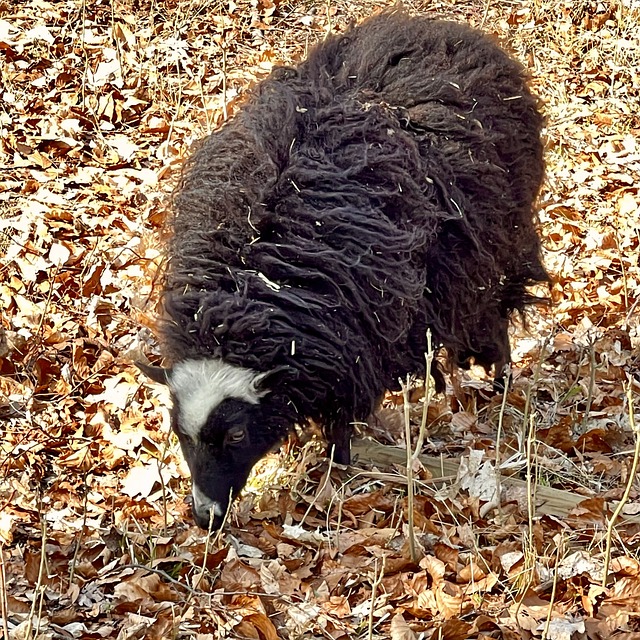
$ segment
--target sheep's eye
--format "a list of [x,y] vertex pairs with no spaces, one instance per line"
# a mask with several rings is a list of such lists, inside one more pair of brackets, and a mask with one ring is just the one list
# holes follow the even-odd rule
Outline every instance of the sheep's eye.
[[226,439],[228,444],[237,444],[243,441],[246,435],[245,430],[241,429],[236,429],[228,432]]

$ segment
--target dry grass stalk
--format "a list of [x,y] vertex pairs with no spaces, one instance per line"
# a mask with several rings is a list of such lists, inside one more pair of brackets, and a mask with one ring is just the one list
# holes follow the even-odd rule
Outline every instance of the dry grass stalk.
[[550,627],[557,590],[558,578],[558,571],[561,561],[565,554],[565,536],[561,533],[557,535],[558,543],[556,549],[556,555],[553,576],[552,589],[545,624],[542,635],[542,640],[548,640]]
[[222,51],[222,99],[223,119],[225,123],[229,117],[227,106],[228,99],[227,96],[227,52],[226,47],[222,44],[220,44]]
[[420,429],[415,449],[413,455],[413,459],[417,460],[421,452],[426,432],[426,425],[428,414],[428,410],[434,394],[434,387],[428,383],[428,377],[432,367],[435,355],[432,342],[432,335],[429,328],[426,333],[427,345],[427,350],[425,354],[426,375],[425,378],[425,391]]
[[511,382],[510,377],[511,379],[510,372],[506,374],[504,384],[504,390],[498,420],[498,425],[496,437],[495,452],[496,486],[496,496],[498,513],[501,513],[501,487],[502,487],[500,470],[501,460],[501,445],[503,426],[504,416],[506,408],[509,387]]
[[230,495],[227,508],[222,522],[219,529],[215,531],[215,534],[212,538],[212,533],[214,533],[212,526],[215,515],[212,509],[210,513],[210,520],[205,542],[205,550],[199,572],[194,581],[194,590],[198,590],[207,569],[207,562],[209,553],[211,548],[217,548],[219,544],[224,529],[227,523],[233,503],[232,500],[232,496]]
[[378,558],[375,559],[374,566],[374,579],[372,583],[371,605],[369,613],[368,628],[368,640],[372,640],[373,636],[373,620],[378,587],[379,587],[384,577],[385,567],[385,559],[383,556],[382,561],[382,565],[378,574]]
[[409,382],[410,378],[408,375],[405,384],[401,383],[403,393],[406,454],[408,512],[407,519],[409,548],[412,561],[417,562],[418,558],[416,547],[414,527],[414,511],[415,485],[413,471],[414,465],[419,459],[424,441],[429,406],[433,395],[433,388],[428,381],[435,354],[433,348],[431,331],[427,330],[426,336],[427,342],[427,350],[425,354],[426,373],[425,378],[425,393],[420,427],[415,449],[412,449],[411,438],[410,417]]
[[527,514],[528,520],[526,537],[524,543],[524,560],[525,566],[524,575],[526,579],[520,592],[524,595],[532,583],[534,578],[535,565],[537,556],[536,551],[534,535],[534,520],[536,512],[536,508],[537,466],[534,461],[535,455],[534,451],[536,443],[535,436],[535,423],[533,413],[529,417],[529,427],[526,439],[526,473],[527,495]]
[[69,581],[69,587],[73,584],[78,556],[80,550],[84,539],[84,533],[86,528],[87,518],[88,502],[89,488],[86,483],[86,476],[85,479],[85,492],[83,502],[83,515],[82,526],[77,538],[73,557],[70,564]]
[[608,522],[606,538],[605,560],[603,570],[602,587],[606,589],[611,556],[612,535],[617,520],[629,498],[634,481],[636,477],[638,466],[640,459],[640,434],[635,422],[633,394],[631,382],[627,384],[626,393],[630,426],[635,438],[634,456],[627,480],[624,493],[621,499]]
[[[335,542],[336,548],[339,548],[340,540],[340,533],[342,524],[343,512],[343,508],[345,496],[345,485],[342,485],[340,489],[337,493],[339,497],[338,502],[338,511],[336,523],[335,536]],[[329,549],[331,549],[331,537],[329,537]],[[327,519],[329,514],[329,510],[327,510]],[[327,526],[327,530],[329,530],[329,526]]]
[[6,582],[6,574],[4,560],[4,545],[0,545],[0,613],[2,616],[3,630],[4,638],[9,638],[8,624],[7,620],[8,616],[8,604]]
[[412,561],[417,562],[417,557],[414,530],[414,498],[415,490],[413,474],[413,457],[411,443],[410,412],[409,387],[409,375],[407,375],[406,383],[402,385],[403,396],[404,400],[404,416],[406,456],[407,492],[407,521],[409,550]]
[[[43,579],[46,569],[47,524],[45,519],[41,518],[41,536],[40,559],[37,581],[34,590],[34,595],[24,636],[25,640],[30,640],[33,629],[34,632],[33,637],[37,638],[39,634],[39,629],[42,610],[43,606],[44,590]],[[34,618],[36,619],[35,631],[33,628]],[[36,615],[36,605],[38,605],[38,612]]]
[[159,480],[162,494],[163,516],[163,535],[166,535],[168,528],[168,507],[167,490],[162,471],[165,466],[165,461],[168,455],[170,438],[168,436],[164,441],[162,452],[160,456],[154,456],[156,461]]
[[587,431],[587,424],[591,410],[595,390],[596,374],[596,359],[595,342],[593,338],[589,342],[589,365],[590,369],[589,374],[589,381],[588,392],[586,400],[586,407],[583,415],[582,426],[583,431]]

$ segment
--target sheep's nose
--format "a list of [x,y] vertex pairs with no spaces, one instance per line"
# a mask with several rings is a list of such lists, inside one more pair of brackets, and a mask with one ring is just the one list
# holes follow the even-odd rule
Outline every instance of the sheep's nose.
[[220,502],[213,500],[206,495],[197,485],[193,484],[192,489],[192,509],[195,521],[202,529],[216,529],[220,527],[222,523],[224,513],[224,509]]

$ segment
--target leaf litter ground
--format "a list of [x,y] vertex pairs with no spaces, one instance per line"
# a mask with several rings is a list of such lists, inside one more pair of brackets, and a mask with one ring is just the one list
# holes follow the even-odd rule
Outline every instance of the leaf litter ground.
[[[531,315],[528,330],[514,329],[514,380],[506,397],[494,395],[486,378],[474,371],[449,377],[447,393],[429,402],[424,454],[462,463],[447,478],[415,459],[412,465],[415,559],[411,559],[406,466],[359,460],[352,469],[330,468],[316,439],[293,440],[258,465],[224,532],[208,537],[192,525],[187,504],[188,474],[169,429],[165,391],[147,383],[131,364],[137,354],[158,355],[153,333],[163,218],[171,188],[190,143],[223,123],[236,109],[246,88],[266,75],[275,63],[299,60],[314,41],[384,7],[383,2],[327,3],[262,0],[223,3],[185,0],[104,2],[0,0],[0,251],[0,414],[2,421],[0,496],[0,600],[3,631],[8,638],[394,638],[640,638],[639,486],[633,468],[635,440],[629,397],[639,407],[640,186],[640,7],[636,1],[415,2],[410,9],[466,21],[498,35],[531,70],[533,87],[545,102],[548,173],[539,208],[547,265],[554,275],[553,307]],[[405,446],[405,402],[402,395],[390,395],[362,433],[384,444]],[[425,408],[421,381],[414,381],[406,406],[414,439]],[[554,488],[573,498],[549,513],[544,500]],[[496,467],[521,484],[503,482],[499,501]],[[622,512],[611,532],[606,527],[622,500]]]

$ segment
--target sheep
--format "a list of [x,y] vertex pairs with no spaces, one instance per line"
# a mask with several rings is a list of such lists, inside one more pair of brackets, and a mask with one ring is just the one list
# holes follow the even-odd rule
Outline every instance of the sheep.
[[[530,285],[547,282],[534,208],[544,172],[539,103],[527,87],[525,70],[490,37],[464,24],[411,16],[395,9],[369,19],[341,34],[328,36],[296,67],[278,67],[252,90],[242,108],[226,124],[199,143],[185,165],[174,199],[163,299],[162,345],[169,368],[145,366],[149,376],[169,385],[173,403],[172,422],[191,473],[194,518],[200,526],[218,528],[254,464],[281,443],[295,424],[321,423],[336,463],[349,464],[352,423],[367,419],[381,395],[409,373],[425,375],[426,330],[455,366],[466,367],[473,361],[500,376],[510,360],[508,329],[510,317],[540,300],[527,290]],[[433,371],[435,382],[442,389],[442,372]]]

